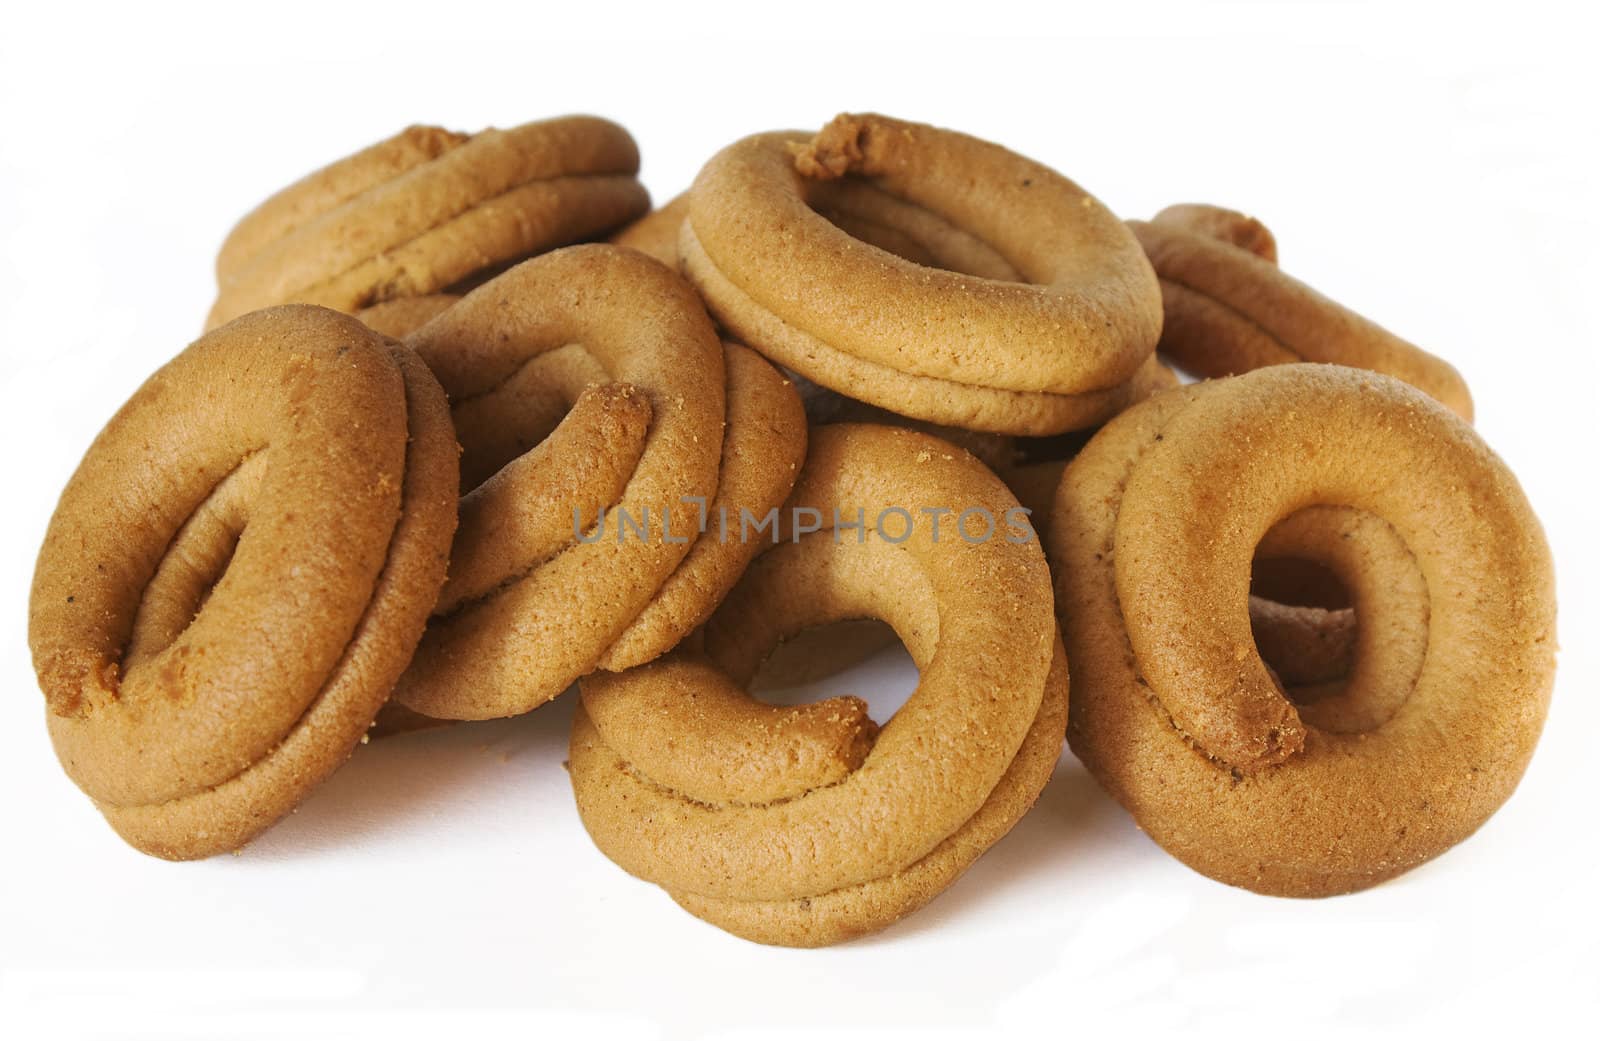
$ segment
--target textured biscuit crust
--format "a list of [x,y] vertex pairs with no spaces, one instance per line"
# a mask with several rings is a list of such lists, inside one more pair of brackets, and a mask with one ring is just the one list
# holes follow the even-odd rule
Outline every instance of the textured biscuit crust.
[[[996,277],[1015,280],[1021,276],[988,246],[928,211],[900,200],[866,182],[848,179],[812,186],[809,203],[821,215],[856,238],[914,263],[973,273],[988,270]],[[860,401],[791,372],[810,422],[815,425],[842,422],[874,422],[917,429],[957,444],[997,471],[1016,462],[1016,439],[1008,435],[961,429],[897,414],[885,408]],[[689,195],[686,191],[614,236],[612,242],[637,248],[676,269],[679,265],[677,242],[688,213]],[[1177,384],[1176,375],[1152,356],[1137,372],[1130,403]],[[817,669],[817,660],[794,658],[794,668],[784,664],[784,675],[827,675],[831,669]],[[807,650],[827,655],[830,646],[820,642]],[[840,663],[859,660],[858,654],[841,655]]]
[[[707,507],[705,532],[695,539],[686,557],[600,661],[601,668],[618,672],[651,660],[671,649],[709,618],[763,546],[759,540],[737,538],[733,529],[745,509],[758,517],[781,505],[790,494],[806,456],[808,430],[803,407],[792,383],[753,351],[734,343],[724,343],[727,414],[716,493]],[[723,517],[730,531],[724,535]]]
[[1247,372],[1264,366],[1300,362],[1325,362],[1386,373],[1426,392],[1470,422],[1473,415],[1471,396],[1463,379],[1452,366],[1324,296],[1278,269],[1275,239],[1262,223],[1237,212],[1213,206],[1189,204],[1168,207],[1150,221],[1129,222],[1160,277],[1165,317],[1159,350],[1183,369],[1200,376],[1217,377]]
[[[753,352],[720,344],[692,289],[666,268],[634,250],[596,245],[560,250],[511,269],[468,295],[407,338],[449,390],[463,451],[461,519],[450,574],[421,647],[396,694],[400,704],[437,718],[484,718],[530,711],[594,668],[630,666],[664,653],[706,619],[759,546],[697,536],[702,506],[714,518],[720,505],[762,513],[784,500],[806,450],[803,414],[793,388]],[[620,529],[619,509],[647,529]],[[574,538],[576,509],[583,540]],[[671,532],[661,520],[671,510]]]
[[[812,186],[809,201],[820,215],[858,239],[914,263],[1015,281],[1022,276],[991,247],[927,210],[903,201],[865,181],[846,179]],[[879,422],[919,429],[955,443],[998,471],[1016,461],[1013,437],[946,426],[906,416],[854,399],[796,374],[795,379],[810,422],[817,424],[840,422]],[[678,240],[689,210],[689,193],[683,193],[614,236],[610,241],[642,250],[675,269],[679,267]],[[1152,356],[1139,368],[1127,399],[1130,404],[1177,384],[1176,375]]]
[[430,294],[532,254],[601,234],[645,212],[649,196],[637,181],[638,153],[632,138],[619,126],[596,117],[572,116],[467,136],[432,127],[414,127],[292,184],[245,217],[225,241],[217,262],[219,294],[207,323],[212,327],[250,310],[284,302],[316,303],[350,312],[394,298]]
[[[680,651],[626,673],[585,676],[570,749],[570,768],[580,814],[597,845],[627,871],[662,885],[689,911],[740,936],[765,943],[815,947],[875,931],[918,908],[949,885],[1031,806],[1059,756],[1066,716],[1066,663],[1049,611],[1048,571],[1037,543],[969,542],[919,526],[898,546],[876,532],[875,519],[886,505],[985,507],[999,517],[1016,504],[999,481],[967,453],[927,435],[885,427],[845,425],[816,430],[808,463],[786,507],[815,509],[825,528],[801,535],[788,528],[784,542],[759,557],[705,627],[704,656]],[[916,692],[880,731],[857,698],[844,697],[794,708],[767,706],[744,693],[764,658],[781,639],[810,626],[867,616],[893,625],[922,672]],[[848,522],[864,509],[868,529],[833,528],[834,510]]]
[[896,413],[950,426],[1001,433],[1052,433],[1100,422],[1129,403],[1129,381],[1150,355],[1160,331],[1159,285],[1128,230],[1092,197],[1058,173],[1004,149],[954,132],[871,115],[840,117],[814,137],[789,131],[759,135],[736,142],[711,159],[696,178],[679,242],[679,260],[729,334],[810,380]]
[[[1286,365],[1181,389],[1138,406],[1109,423],[1069,467],[1058,493],[1049,540],[1061,626],[1074,673],[1071,746],[1098,779],[1167,851],[1210,877],[1272,895],[1320,896],[1369,887],[1430,859],[1471,834],[1512,792],[1532,752],[1545,717],[1554,668],[1555,616],[1552,564],[1541,530],[1513,476],[1463,421],[1432,399],[1387,376],[1329,365]],[[1364,635],[1342,711],[1325,724],[1284,697],[1255,648],[1248,605],[1250,560],[1269,529],[1311,504],[1341,506],[1354,548],[1344,563],[1327,556],[1349,590]],[[1393,539],[1362,529],[1367,517],[1392,529]]]
[[149,379],[102,431],[64,491],[39,556],[31,599],[30,642],[56,748],[65,769],[131,845],[158,856],[186,860],[240,847],[283,815],[347,758],[377,713],[409,658],[442,582],[455,518],[455,448],[443,392],[418,359],[349,318],[321,308],[291,306],[257,312],[204,336]]

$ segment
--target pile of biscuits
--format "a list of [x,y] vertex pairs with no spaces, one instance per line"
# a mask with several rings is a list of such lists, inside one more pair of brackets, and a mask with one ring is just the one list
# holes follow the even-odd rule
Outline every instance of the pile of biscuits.
[[[631,136],[603,119],[569,117],[469,135],[415,126],[295,182],[240,220],[221,248],[209,331],[151,376],[107,424],[64,489],[36,565],[28,635],[59,761],[122,837],[143,852],[179,860],[237,850],[296,806],[373,734],[527,713],[578,685],[569,766],[578,812],[602,852],[703,919],[756,942],[816,947],[884,928],[942,892],[1031,809],[1065,742],[1156,842],[1197,872],[1268,895],[1319,896],[1363,889],[1417,866],[1467,837],[1511,796],[1546,718],[1556,653],[1552,558],[1518,482],[1471,427],[1472,401],[1457,370],[1282,272],[1268,228],[1232,210],[1186,204],[1128,223],[1052,168],[970,135],[876,115],[840,115],[818,132],[760,132],[711,156],[687,192],[651,213]],[[897,637],[920,670],[916,691],[884,722],[854,696],[783,707],[750,694],[759,674],[822,675]]]

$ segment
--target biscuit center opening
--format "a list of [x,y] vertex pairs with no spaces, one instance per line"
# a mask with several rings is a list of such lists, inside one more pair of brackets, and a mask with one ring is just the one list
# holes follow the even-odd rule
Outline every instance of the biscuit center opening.
[[1347,589],[1331,569],[1316,561],[1297,557],[1257,555],[1252,571],[1250,603],[1251,625],[1259,654],[1276,676],[1286,696],[1299,707],[1312,704],[1342,692],[1354,665],[1359,623]]
[[257,493],[265,465],[265,455],[255,454],[246,458],[238,468],[223,478],[178,531],[142,594],[122,661],[125,676],[158,656],[175,642],[203,610],[227,574],[249,520],[249,504]]
[[916,264],[1000,281],[1025,281],[1015,266],[989,243],[932,210],[883,190],[867,180],[850,175],[834,182],[807,182],[806,203],[820,216],[854,238]]
[[883,724],[906,702],[918,683],[918,671],[908,651],[888,624],[874,618],[840,620],[804,629],[778,644],[763,662],[750,685],[750,692],[762,701],[774,705],[805,705],[847,692],[868,702],[871,718]]
[[1250,623],[1258,652],[1306,725],[1331,733],[1364,733],[1382,727],[1408,699],[1427,659],[1431,608],[1426,577],[1398,531],[1376,514],[1350,507],[1327,504],[1306,507],[1279,521],[1264,537],[1253,560],[1249,605]]
[[582,344],[571,343],[534,355],[511,371],[494,388],[453,403],[452,417],[463,451],[461,463],[461,491],[463,496],[547,439],[572,410],[585,388],[610,381],[608,374]]

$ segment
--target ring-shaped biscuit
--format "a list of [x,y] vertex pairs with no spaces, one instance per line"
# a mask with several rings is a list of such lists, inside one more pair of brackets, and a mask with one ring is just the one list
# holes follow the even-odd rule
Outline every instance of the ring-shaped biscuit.
[[1276,241],[1263,224],[1242,214],[1215,206],[1185,204],[1166,208],[1149,221],[1129,222],[1160,278],[1165,318],[1158,350],[1188,372],[1208,378],[1239,374],[1265,366],[1301,362],[1322,362],[1371,370],[1393,376],[1431,395],[1469,422],[1473,417],[1472,399],[1463,378],[1452,365],[1395,335],[1283,272],[1277,265]]
[[[860,240],[917,264],[1008,280],[1021,278],[1013,268],[989,246],[927,210],[909,204],[864,181],[845,180],[814,186],[809,201],[821,216]],[[898,414],[842,394],[791,372],[812,425],[840,422],[877,422],[919,429],[959,445],[999,472],[1015,465],[1017,451],[1013,437],[943,425]],[[678,267],[678,239],[688,214],[689,194],[684,192],[612,237],[611,242],[636,248],[673,267]],[[1152,358],[1141,367],[1128,388],[1127,403],[1133,403],[1177,384],[1176,374]]]
[[[790,382],[748,348],[724,342],[727,416],[716,496],[706,505],[704,521],[709,531],[714,520],[716,537],[696,539],[684,561],[634,623],[600,661],[603,669],[623,669],[658,656],[704,621],[760,547],[723,538],[724,516],[737,523],[739,509],[748,509],[758,516],[783,502],[804,459],[807,430],[802,404]],[[454,304],[459,298],[445,293],[384,303],[358,313],[364,322],[389,336],[408,336]]]
[[[1469,393],[1457,370],[1286,275],[1277,266],[1277,247],[1271,232],[1257,220],[1221,207],[1190,204],[1168,207],[1149,222],[1129,221],[1161,279],[1165,315],[1159,353],[1193,374],[1213,378],[1246,372],[1268,365],[1315,360],[1387,373],[1422,389],[1470,420],[1473,412]],[[1257,577],[1269,579],[1287,598],[1253,597],[1251,603],[1257,642],[1285,684],[1295,687],[1299,697],[1317,699],[1343,687],[1357,640],[1357,626],[1348,608],[1330,609],[1308,604],[1282,576],[1272,575],[1275,558],[1258,562]]]
[[240,221],[224,243],[217,260],[219,294],[207,323],[210,327],[258,307],[289,302],[315,303],[350,312],[393,298],[431,294],[540,251],[599,235],[645,212],[649,196],[635,178],[640,160],[633,140],[623,127],[596,117],[570,116],[468,135],[417,125],[314,173],[278,193]]
[[37,561],[30,610],[30,642],[56,749],[64,768],[126,840],[147,853],[185,860],[237,848],[285,814],[347,758],[366,731],[412,653],[442,582],[456,513],[455,447],[443,392],[418,359],[350,318],[322,308],[290,306],[253,313],[204,336],[151,377],[99,434],[63,493]]
[[[994,535],[983,542],[956,536],[954,517],[977,507],[1000,519],[1017,504],[1000,482],[972,457],[943,441],[908,430],[845,424],[816,430],[805,469],[785,509],[785,540],[759,557],[705,627],[703,656],[681,650],[635,670],[585,676],[568,759],[580,815],[599,848],[627,871],[661,885],[690,912],[742,937],[770,944],[818,947],[884,928],[942,892],[1026,812],[1054,770],[1066,720],[1067,664],[1050,613],[1049,573],[1037,543]],[[796,707],[767,706],[744,693],[764,658],[782,640],[805,627],[865,616],[884,619],[897,631],[922,673],[911,697],[880,730],[858,698],[844,697]],[[939,536],[921,515],[909,526],[883,510],[951,508]],[[822,524],[817,531],[798,532],[801,514]]]
[[764,513],[784,500],[805,452],[805,425],[795,391],[763,360],[741,347],[721,345],[691,288],[666,268],[634,250],[596,244],[563,249],[517,266],[470,293],[407,338],[448,390],[463,452],[461,519],[447,582],[415,660],[400,682],[395,699],[414,711],[436,718],[485,718],[529,712],[596,668],[627,668],[664,653],[706,619],[759,546],[719,537],[718,506]]
[[[1390,377],[1331,365],[1287,365],[1183,388],[1140,405],[1108,424],[1071,465],[1058,492],[1049,541],[1060,619],[1075,678],[1069,742],[1085,764],[1158,843],[1196,870],[1222,881],[1271,894],[1317,896],[1362,889],[1408,870],[1466,838],[1508,798],[1529,761],[1546,713],[1555,661],[1553,568],[1541,529],[1513,476],[1467,424],[1434,400]],[[1251,560],[1267,531],[1310,505],[1346,510],[1358,548],[1343,575],[1363,631],[1370,630],[1344,694],[1348,707],[1322,726],[1280,692],[1252,637],[1248,604]],[[1388,537],[1360,532],[1361,514],[1391,528],[1403,550],[1393,553]]]
[[[814,137],[787,131],[739,140],[712,158],[696,177],[679,242],[680,263],[728,334],[806,378],[893,412],[949,426],[999,433],[1051,434],[1100,422],[1129,403],[1129,380],[1151,359],[1161,322],[1159,286],[1135,239],[1100,202],[1048,167],[967,135],[878,116],[840,116]],[[944,267],[904,259],[918,248]]]
[[[625,668],[656,656],[702,622],[730,587],[759,547],[752,543],[743,549],[720,538],[723,512],[736,522],[741,506],[759,514],[783,501],[804,458],[807,416],[797,407],[796,392],[771,366],[740,344],[725,343],[728,417],[717,494],[707,510],[707,519],[718,518],[718,538],[699,540],[658,596],[600,663],[607,669]],[[886,645],[891,637],[870,640],[863,631],[861,640],[840,642],[834,635],[812,647],[793,646],[794,663],[764,672],[775,686],[791,685],[838,671],[837,661],[853,662]],[[371,327],[396,338],[411,334],[460,299],[448,293],[389,301],[357,313]],[[440,722],[390,702],[376,732],[392,733]],[[669,627],[654,626],[651,618],[677,614],[679,619]]]

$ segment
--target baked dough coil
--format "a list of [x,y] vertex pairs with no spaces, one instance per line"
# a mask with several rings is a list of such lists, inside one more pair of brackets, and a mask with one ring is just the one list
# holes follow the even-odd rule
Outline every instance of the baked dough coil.
[[680,263],[728,334],[809,380],[895,413],[948,426],[998,433],[1047,434],[1096,424],[1126,406],[1134,393],[1129,383],[1152,359],[1161,321],[1159,286],[1131,233],[1097,200],[1048,167],[967,135],[874,115],[845,115],[815,135],[793,132],[764,133],[736,142],[711,159],[695,179],[678,245]]
[[1129,222],[1159,276],[1165,317],[1158,351],[1183,369],[1198,376],[1217,377],[1244,373],[1264,366],[1300,362],[1322,362],[1371,370],[1393,376],[1431,395],[1469,422],[1473,417],[1472,399],[1463,378],[1452,365],[1393,334],[1287,274],[1277,266],[1276,240],[1263,224],[1240,213],[1214,206],[1187,204],[1168,207],[1149,221]]
[[[1056,499],[1049,540],[1060,620],[1075,679],[1069,743],[1102,784],[1161,846],[1206,876],[1265,893],[1313,897],[1361,889],[1413,868],[1467,837],[1509,797],[1529,760],[1545,717],[1554,668],[1555,616],[1552,564],[1543,534],[1515,479],[1465,422],[1432,399],[1391,377],[1330,365],[1284,365],[1179,389],[1137,406],[1107,425],[1068,468]],[[1300,705],[1286,696],[1253,639],[1249,601],[1251,561],[1265,537],[1332,570],[1349,592],[1360,630],[1351,675],[1338,691]]]
[[40,552],[31,597],[29,637],[56,751],[66,771],[128,842],[147,853],[183,860],[236,849],[284,815],[345,760],[367,730],[410,657],[444,579],[458,496],[455,449],[444,393],[419,360],[349,317],[316,307],[289,306],[252,313],[204,336],[151,377],[107,424],[65,488]]
[[406,338],[450,393],[461,457],[462,501],[451,571],[417,655],[395,693],[399,704],[431,718],[470,719],[514,715],[536,708],[594,669],[623,669],[659,656],[701,624],[761,546],[724,535],[723,515],[736,527],[742,508],[760,517],[783,501],[799,472],[807,444],[804,416],[793,388],[753,351],[720,343],[692,288],[665,267],[632,250],[593,244],[562,249],[516,266],[446,308]]
[[649,197],[636,178],[639,162],[636,145],[623,127],[596,117],[570,116],[469,135],[417,125],[316,172],[271,197],[239,222],[224,242],[217,260],[218,296],[208,320],[208,328],[262,306],[290,302],[317,303],[349,313],[390,299],[430,294],[485,275],[535,253],[601,235],[647,211]]
[[[1051,616],[1048,570],[1038,544],[996,536],[978,544],[956,536],[958,511],[980,506],[1001,519],[1016,502],[992,474],[960,449],[922,433],[874,426],[843,425],[817,429],[805,469],[784,511],[785,540],[759,557],[705,627],[703,655],[682,650],[629,672],[586,676],[571,739],[570,770],[580,815],[600,850],[628,871],[662,886],[688,911],[728,931],[762,943],[818,947],[884,928],[942,892],[1026,812],[1052,773],[1062,745],[1066,713],[1067,666]],[[866,616],[890,623],[918,665],[921,677],[909,700],[880,730],[858,698],[844,697],[796,707],[766,706],[744,692],[771,648],[807,627]],[[952,508],[938,537],[923,517],[908,528],[886,509]],[[821,524],[819,531],[799,533],[801,516]],[[845,527],[864,516],[864,529]]]

